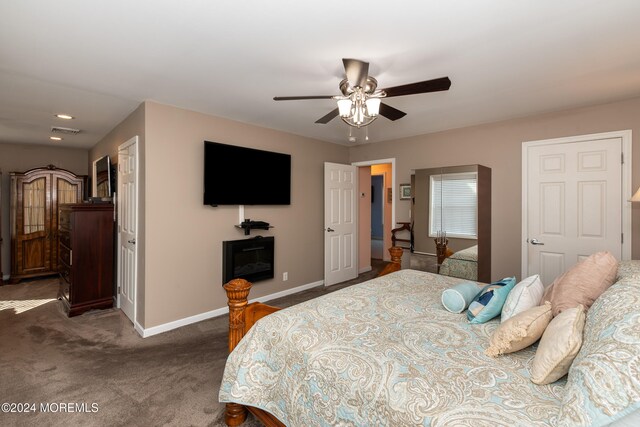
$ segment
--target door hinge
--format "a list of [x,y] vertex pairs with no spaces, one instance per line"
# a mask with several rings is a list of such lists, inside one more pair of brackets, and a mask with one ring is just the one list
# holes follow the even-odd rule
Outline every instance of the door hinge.
[[621,153],[621,164],[624,164],[624,153]]
[[621,244],[624,244],[624,235],[625,234],[621,233]]

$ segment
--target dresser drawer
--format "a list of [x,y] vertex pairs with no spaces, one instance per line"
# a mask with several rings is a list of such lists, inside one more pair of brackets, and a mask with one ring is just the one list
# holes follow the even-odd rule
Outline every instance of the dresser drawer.
[[62,244],[62,237],[61,239],[61,243],[59,247],[59,259],[60,261],[68,266],[72,266],[72,250],[69,249],[66,245]]
[[72,229],[71,224],[71,212],[68,210],[64,210],[60,209],[58,215],[59,229],[71,230]]
[[71,241],[69,232],[65,230],[59,230],[58,234],[60,243],[68,248],[71,248]]
[[60,273],[61,277],[60,282],[59,296],[60,296],[67,300],[67,302],[70,302],[70,284],[64,277],[62,272]]
[[65,283],[69,284],[73,283],[71,275],[71,268],[67,265],[61,262],[59,268],[58,266],[58,271],[60,274],[60,278],[62,278],[62,281],[67,282]]

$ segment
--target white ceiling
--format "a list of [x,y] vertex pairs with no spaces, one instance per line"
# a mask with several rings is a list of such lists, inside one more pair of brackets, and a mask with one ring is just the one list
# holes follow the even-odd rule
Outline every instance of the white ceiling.
[[[341,58],[356,58],[370,62],[370,72],[382,88],[447,76],[453,81],[450,91],[391,98],[386,103],[408,114],[394,123],[382,117],[368,127],[370,142],[374,142],[638,96],[640,92],[640,0],[562,0],[356,1],[245,0],[241,1],[109,0],[0,0],[0,142],[35,143],[89,148],[146,99],[345,145],[350,128],[337,118],[325,126],[313,122],[336,107],[331,100],[273,102],[273,96],[338,94],[338,84],[343,75]],[[83,129],[81,133],[56,144],[48,140],[51,125]],[[52,116],[60,111],[77,117],[71,121],[62,121]],[[355,133],[362,141],[362,130]]]

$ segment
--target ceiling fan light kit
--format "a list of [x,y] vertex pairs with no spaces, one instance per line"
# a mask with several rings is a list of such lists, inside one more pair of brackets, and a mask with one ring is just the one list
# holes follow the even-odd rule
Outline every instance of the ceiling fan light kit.
[[339,88],[343,95],[327,96],[306,96],[274,97],[275,101],[289,100],[332,99],[337,102],[337,107],[326,115],[316,121],[316,123],[326,124],[339,115],[344,122],[350,126],[359,128],[369,125],[380,115],[394,121],[404,117],[406,113],[381,102],[383,98],[448,90],[452,82],[446,77],[408,84],[385,89],[377,90],[377,80],[368,75],[369,63],[354,59],[343,59],[346,78],[340,82]]
[[378,117],[381,100],[378,94],[367,94],[362,88],[358,87],[348,96],[336,96],[337,103],[340,117],[346,123],[351,126],[359,128],[367,125],[373,122]]

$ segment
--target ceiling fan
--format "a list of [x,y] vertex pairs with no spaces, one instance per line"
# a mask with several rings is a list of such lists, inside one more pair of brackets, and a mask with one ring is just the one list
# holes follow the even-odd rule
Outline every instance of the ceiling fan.
[[358,128],[371,124],[380,114],[393,122],[403,117],[407,114],[380,101],[385,98],[448,90],[451,84],[450,78],[445,77],[403,85],[382,89],[377,89],[377,80],[368,74],[369,63],[355,59],[342,59],[346,78],[339,83],[340,95],[302,96],[292,96],[274,97],[274,101],[322,99],[333,99],[337,101],[338,107],[319,119],[314,123],[326,124],[339,115],[344,122]]

